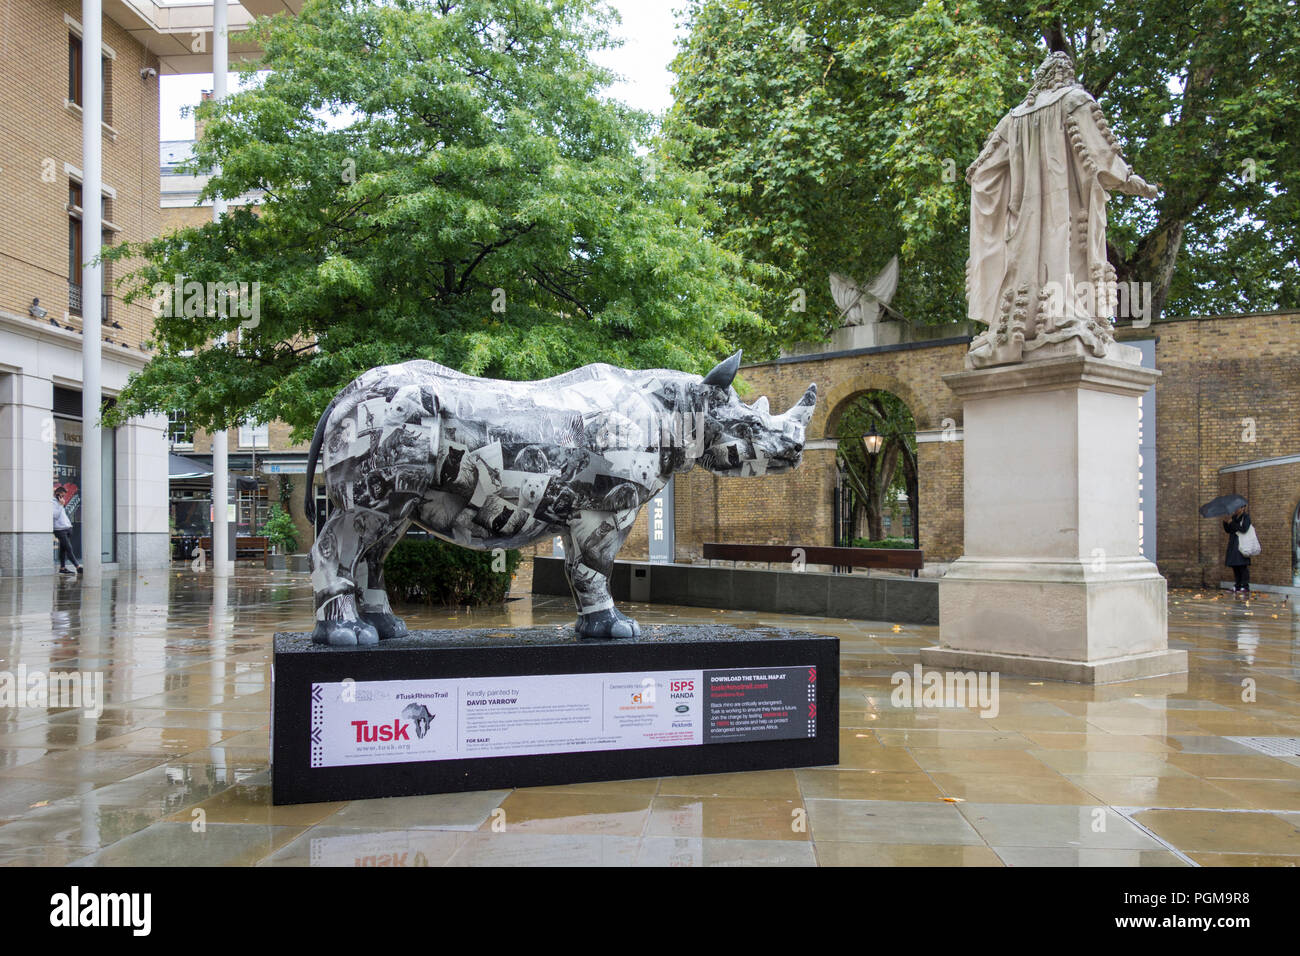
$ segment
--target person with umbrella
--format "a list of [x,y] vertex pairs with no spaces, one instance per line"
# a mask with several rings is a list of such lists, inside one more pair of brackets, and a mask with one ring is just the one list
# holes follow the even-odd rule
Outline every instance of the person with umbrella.
[[1224,531],[1229,535],[1225,558],[1225,564],[1232,569],[1234,576],[1234,599],[1249,599],[1249,572],[1251,556],[1260,553],[1258,538],[1253,530],[1246,499],[1239,495],[1233,494],[1219,497],[1201,507],[1200,512],[1203,517],[1230,515],[1223,523]]

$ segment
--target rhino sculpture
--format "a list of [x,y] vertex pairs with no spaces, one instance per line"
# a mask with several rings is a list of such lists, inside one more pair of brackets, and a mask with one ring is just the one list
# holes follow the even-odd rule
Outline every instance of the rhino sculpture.
[[657,494],[673,474],[689,470],[696,462],[723,476],[758,476],[786,471],[799,465],[817,394],[813,384],[786,414],[770,415],[766,397],[745,406],[731,386],[741,360],[739,351],[703,377],[670,370],[630,371],[598,363],[538,382],[495,381],[469,376],[429,361],[415,361],[372,369],[349,384],[321,415],[310,449],[305,507],[314,520],[313,481],[318,462],[322,462],[330,513],[312,548],[312,579],[316,606],[314,642],[339,646],[366,645],[408,633],[389,606],[383,580],[384,559],[412,523],[452,542],[478,550],[517,548],[558,534],[563,538],[566,573],[578,608],[577,632],[582,637],[609,638],[639,636],[639,624],[616,610],[607,585],[613,562],[641,506]]

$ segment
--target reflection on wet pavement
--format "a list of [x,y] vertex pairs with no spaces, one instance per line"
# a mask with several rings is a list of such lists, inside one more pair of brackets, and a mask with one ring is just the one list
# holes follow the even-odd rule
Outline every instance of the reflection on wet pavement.
[[[225,584],[180,565],[168,572],[107,578],[99,593],[60,578],[0,579],[0,676],[74,671],[101,675],[103,700],[90,707],[0,706],[0,865],[695,865],[1073,866],[1295,865],[1300,862],[1300,756],[1269,756],[1232,738],[1300,738],[1300,621],[1280,599],[1237,604],[1212,594],[1177,591],[1170,595],[1170,645],[1189,651],[1189,675],[1098,687],[1001,677],[995,717],[972,707],[899,705],[890,676],[917,665],[919,649],[937,642],[935,627],[655,606],[628,607],[642,622],[776,624],[838,636],[842,641],[840,765],[833,767],[654,779],[278,807],[270,804],[269,731],[271,634],[306,628],[313,617],[307,576],[242,568]],[[573,614],[562,600],[524,597],[488,613],[405,608],[411,628],[569,624]]]

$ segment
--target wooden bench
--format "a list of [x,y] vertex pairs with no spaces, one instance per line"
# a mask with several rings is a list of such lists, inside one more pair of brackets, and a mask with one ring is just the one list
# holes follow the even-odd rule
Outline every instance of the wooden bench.
[[800,558],[806,564],[830,565],[837,568],[850,567],[879,568],[910,571],[915,578],[924,565],[923,551],[915,549],[874,549],[850,547],[738,544],[708,542],[703,545],[703,557],[709,559],[754,562],[789,563]]
[[[264,536],[236,536],[235,557],[236,561],[241,558],[258,559],[264,562],[269,549],[269,539]],[[199,539],[198,545],[209,559],[212,553],[211,547],[212,541],[210,536],[206,536]]]

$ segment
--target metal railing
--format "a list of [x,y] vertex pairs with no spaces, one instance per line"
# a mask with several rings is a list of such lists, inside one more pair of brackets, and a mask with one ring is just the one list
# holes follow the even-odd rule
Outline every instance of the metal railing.
[[[83,292],[81,284],[69,281],[69,314],[81,316],[83,313]],[[101,294],[101,321],[104,325],[109,321],[112,299],[111,294]]]

